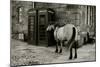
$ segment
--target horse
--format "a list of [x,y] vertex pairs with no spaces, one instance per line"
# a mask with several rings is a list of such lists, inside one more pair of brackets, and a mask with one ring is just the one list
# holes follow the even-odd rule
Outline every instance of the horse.
[[[72,48],[76,49],[75,50],[75,54],[74,58],[77,58],[77,51],[78,41],[77,37],[78,35],[77,28],[72,24],[67,24],[61,27],[60,27],[56,25],[52,25],[54,24],[50,25],[49,25],[46,30],[47,31],[55,30],[54,31],[54,37],[57,43],[56,45],[56,49],[55,52],[58,53],[62,53],[62,49],[64,42],[68,41],[67,42],[67,45],[66,45],[70,51],[70,54],[69,59],[72,59],[73,58],[73,54],[72,51],[73,53]],[[59,46],[60,43],[60,50],[58,50]]]

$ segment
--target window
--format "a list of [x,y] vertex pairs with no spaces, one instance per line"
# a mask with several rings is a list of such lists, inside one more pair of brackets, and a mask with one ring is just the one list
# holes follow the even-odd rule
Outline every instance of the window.
[[22,20],[23,12],[23,7],[19,7],[18,10],[18,23],[20,23],[24,20]]

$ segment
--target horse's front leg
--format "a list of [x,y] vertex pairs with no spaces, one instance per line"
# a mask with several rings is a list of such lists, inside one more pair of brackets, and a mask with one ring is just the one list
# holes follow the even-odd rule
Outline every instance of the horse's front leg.
[[60,49],[59,53],[62,53],[63,42],[61,40],[60,45]]
[[60,42],[57,42],[56,47],[55,53],[58,53],[58,43]]

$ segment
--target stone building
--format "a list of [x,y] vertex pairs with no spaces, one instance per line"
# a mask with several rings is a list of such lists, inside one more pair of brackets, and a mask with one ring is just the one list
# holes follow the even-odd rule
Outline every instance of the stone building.
[[[22,37],[23,34],[22,33],[28,34],[28,13],[27,13],[29,9],[33,8],[33,4],[30,0],[30,2],[24,1],[11,1],[11,21],[12,27],[11,25],[12,32],[11,30],[12,36],[13,38],[18,39],[23,39],[23,35]],[[18,37],[21,36],[21,38]]]
[[95,31],[96,17],[96,6],[86,5],[81,5],[67,4],[52,3],[44,3],[40,2],[36,2],[34,4],[36,9],[37,8],[53,8],[51,9],[55,10],[56,14],[56,19],[55,17],[56,21],[54,22],[60,23],[58,24],[63,25],[67,23],[72,23],[77,26],[80,26],[81,30],[84,31],[89,31],[94,32]]
[[[26,1],[12,1],[11,4],[12,2],[11,8],[12,12],[11,10],[12,14],[11,13],[12,24],[11,22],[12,26],[11,28],[12,30],[12,37],[16,39],[24,39],[24,33],[27,36],[28,35],[28,10],[34,8],[38,9],[45,8],[50,8],[54,10],[55,12],[55,19],[54,23],[56,23],[60,25],[61,26],[62,26],[68,23],[71,23],[78,27],[80,27],[80,30],[86,32],[92,32],[95,36],[96,20],[96,6],[86,5],[81,5],[67,4],[51,3],[36,2]],[[27,38],[26,36],[26,40]]]
[[[80,5],[70,4],[66,4],[52,3],[47,3],[39,2],[35,2],[34,4],[35,8],[50,8],[54,10],[56,14],[55,15],[55,22],[53,23],[60,25],[58,26],[62,26],[69,23],[74,24],[78,29],[79,27],[80,33],[80,37],[78,38],[81,38],[80,41],[81,44],[85,43],[90,39],[87,39],[92,36],[92,39],[96,34],[96,6],[90,5]],[[89,37],[88,38],[88,33],[89,33]]]

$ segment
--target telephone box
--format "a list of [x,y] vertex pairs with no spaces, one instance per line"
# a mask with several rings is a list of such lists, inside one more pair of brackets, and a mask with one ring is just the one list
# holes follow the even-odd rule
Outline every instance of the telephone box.
[[50,43],[48,39],[48,37],[46,29],[47,27],[50,23],[51,22],[53,22],[55,18],[55,12],[51,9],[47,8],[49,9],[43,9],[45,8],[41,9],[43,8],[39,9],[30,9],[28,13],[29,14],[28,19],[29,19],[28,22],[28,39],[29,43],[39,45],[43,45],[48,46]]
[[36,37],[37,39],[36,34],[37,36],[36,29],[37,17],[37,10],[35,9],[30,9],[28,12],[28,43],[32,44],[36,44]]
[[[39,9],[38,14],[38,43],[41,44],[46,44],[51,45],[49,44],[54,42],[50,41],[52,42],[49,41],[52,39],[48,38],[48,35],[46,29],[50,23],[51,22],[53,22],[55,18],[55,12],[51,9]],[[49,36],[50,36],[50,35],[49,34]],[[52,37],[51,36],[51,38],[52,38]]]

